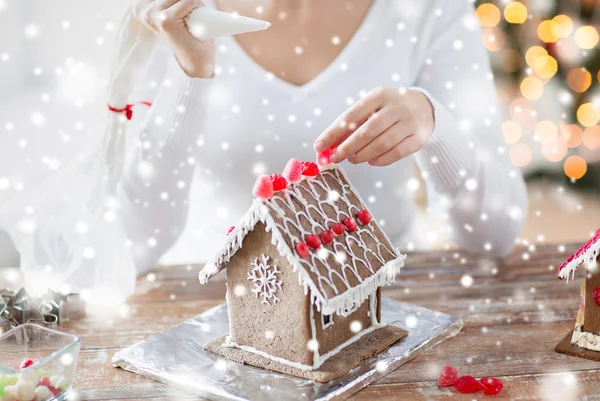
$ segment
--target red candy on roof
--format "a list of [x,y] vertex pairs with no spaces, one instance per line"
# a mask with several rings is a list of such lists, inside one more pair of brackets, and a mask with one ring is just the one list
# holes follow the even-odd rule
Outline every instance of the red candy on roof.
[[272,197],[274,193],[273,183],[270,176],[266,175],[261,175],[256,181],[254,185],[253,192],[254,196],[263,199],[268,199]]
[[301,170],[302,175],[311,177],[315,176],[320,172],[319,168],[317,164],[312,162],[303,162],[302,165],[302,172]]
[[561,271],[569,265],[576,259],[584,255],[588,252],[591,247],[600,241],[600,228],[590,240],[583,245],[563,263],[559,268],[557,274],[560,278]]
[[277,174],[271,174],[270,177],[273,184],[273,191],[279,191],[284,189],[287,188],[288,184],[287,180],[281,175]]
[[299,182],[302,178],[303,162],[295,158],[291,158],[288,162],[285,167],[282,174],[287,180],[288,182],[292,183]]

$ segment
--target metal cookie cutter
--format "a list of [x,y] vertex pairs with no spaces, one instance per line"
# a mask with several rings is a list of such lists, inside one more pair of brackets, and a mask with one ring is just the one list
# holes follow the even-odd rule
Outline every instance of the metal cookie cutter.
[[57,328],[58,325],[73,318],[79,317],[85,315],[85,303],[78,294],[63,295],[51,290],[40,298],[34,298],[30,297],[26,290],[22,289],[15,293],[7,290],[0,291],[0,295],[2,300],[0,304],[0,334],[8,330],[21,324],[28,323],[38,324],[50,328]]

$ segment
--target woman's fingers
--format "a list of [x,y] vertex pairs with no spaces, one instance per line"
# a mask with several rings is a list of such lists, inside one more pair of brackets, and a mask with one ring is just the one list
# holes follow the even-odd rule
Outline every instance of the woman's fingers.
[[179,20],[183,19],[194,10],[197,8],[203,7],[206,5],[200,0],[180,0],[166,10],[167,16],[168,19],[172,19]]
[[399,121],[397,121],[384,132],[353,155],[349,160],[351,163],[356,164],[366,162],[374,159],[384,154],[393,148],[403,140],[410,135],[410,131],[406,125]]
[[384,100],[382,94],[383,89],[375,89],[367,94],[365,97],[354,104],[317,138],[314,144],[314,148],[317,152],[321,152],[331,147],[340,143],[345,139],[364,121],[365,121],[384,104]]
[[416,152],[422,148],[423,142],[421,138],[415,135],[411,135],[385,153],[370,161],[369,164],[373,166],[387,166],[392,164]]
[[397,122],[398,118],[393,108],[386,107],[372,115],[346,139],[342,143],[338,145],[331,157],[331,161],[335,163],[339,163],[351,156],[375,140],[389,128]]

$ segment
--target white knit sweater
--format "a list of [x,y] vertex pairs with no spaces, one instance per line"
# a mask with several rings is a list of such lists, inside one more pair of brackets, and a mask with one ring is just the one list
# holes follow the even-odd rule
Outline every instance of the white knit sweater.
[[151,100],[154,104],[147,115],[137,108],[132,128],[127,167],[120,188],[120,195],[127,234],[133,240],[138,270],[143,271],[161,258],[164,263],[188,263],[208,260],[222,243],[228,227],[234,225],[250,205],[252,197],[251,189],[257,175],[281,172],[289,158],[314,160],[313,141],[331,122],[369,90],[376,87],[411,87],[425,92],[435,108],[435,131],[426,146],[414,156],[386,168],[344,164],[345,170],[391,238],[402,248],[418,242],[419,233],[416,207],[411,202],[409,181],[415,175],[414,159],[427,183],[429,210],[439,217],[455,242],[464,249],[494,256],[507,253],[519,233],[527,211],[526,189],[521,174],[510,162],[500,128],[501,118],[489,63],[471,1],[461,0],[375,0],[364,22],[349,44],[326,70],[305,85],[294,86],[268,73],[248,57],[232,37],[217,40],[217,75],[212,79],[192,79],[185,75],[165,47],[159,50],[146,78],[132,100]]

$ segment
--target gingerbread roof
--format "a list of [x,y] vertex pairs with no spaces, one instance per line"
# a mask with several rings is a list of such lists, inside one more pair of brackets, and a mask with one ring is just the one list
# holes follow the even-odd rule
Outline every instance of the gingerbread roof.
[[585,263],[587,269],[593,270],[596,269],[596,262],[598,255],[600,252],[600,228],[591,239],[582,246],[559,267],[557,275],[560,279],[569,279],[569,277],[574,275],[574,273],[580,265]]
[[361,303],[380,287],[395,281],[395,275],[404,264],[405,256],[395,249],[374,218],[356,223],[356,232],[347,231],[334,237],[330,243],[324,243],[313,249],[302,257],[296,246],[312,234],[320,235],[337,223],[356,217],[360,211],[366,212],[366,206],[340,167],[331,164],[325,168],[321,167],[320,172],[314,177],[305,177],[299,182],[290,184],[284,189],[276,192],[268,199],[255,199],[251,207],[238,224],[229,234],[225,244],[213,262],[207,264],[199,274],[200,283],[204,283],[226,267],[228,261],[242,245],[244,238],[259,221],[265,224],[266,230],[271,232],[273,244],[281,255],[285,257],[299,277],[300,284],[304,286],[306,294],[310,288],[311,301],[328,313],[343,313],[357,303]]

